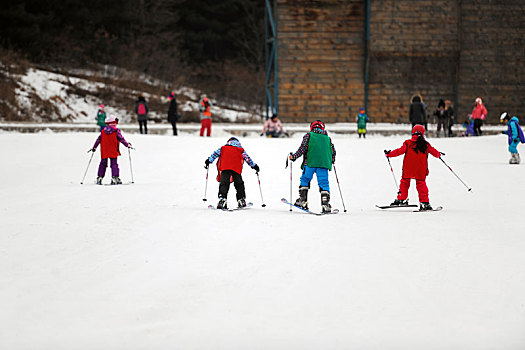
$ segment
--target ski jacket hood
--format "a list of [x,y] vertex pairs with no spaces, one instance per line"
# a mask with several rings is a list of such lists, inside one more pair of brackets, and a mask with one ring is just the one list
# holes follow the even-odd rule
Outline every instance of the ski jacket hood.
[[116,125],[106,125],[103,130],[106,134],[111,135],[113,133],[117,131],[117,129]]
[[226,144],[226,145],[233,146],[237,147],[242,148],[240,141],[239,141],[235,139],[231,139],[233,140],[229,140]]

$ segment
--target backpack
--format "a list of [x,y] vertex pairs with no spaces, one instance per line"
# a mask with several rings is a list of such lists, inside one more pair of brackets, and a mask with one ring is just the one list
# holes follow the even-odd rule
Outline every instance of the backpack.
[[141,115],[145,115],[146,113],[146,108],[144,104],[145,103],[140,102],[138,105],[138,114]]

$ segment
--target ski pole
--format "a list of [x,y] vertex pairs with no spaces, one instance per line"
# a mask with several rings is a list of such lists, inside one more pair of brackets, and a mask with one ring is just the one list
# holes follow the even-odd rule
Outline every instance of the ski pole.
[[389,157],[386,157],[387,160],[391,170],[395,184],[395,186],[399,194],[399,189],[398,184],[396,179],[395,174],[392,167],[391,163],[389,159]]
[[290,166],[290,208],[289,210],[291,213],[292,209],[292,202],[293,198],[292,187],[292,163],[293,163],[290,159],[290,155],[293,153],[290,153],[287,157],[286,163],[286,167]]
[[333,167],[334,169],[334,171],[340,194],[343,206],[344,212],[347,212],[344,202],[344,201],[340,185],[338,178],[337,172],[336,170],[335,163]]
[[469,193],[470,192],[472,191],[472,188],[469,188],[461,179],[451,168],[440,156],[439,158],[448,168],[458,179],[467,189]]
[[203,201],[207,201],[207,197],[206,199],[207,193],[208,177],[209,170],[209,166],[205,169],[207,169],[206,175],[205,190]]
[[95,152],[92,150],[91,150],[87,152],[92,152],[92,154],[90,158],[85,172],[80,184],[83,184],[83,182],[85,178],[91,162]]
[[261,185],[260,181],[259,174],[257,171],[256,173],[258,180],[260,192],[261,198],[263,205],[262,203],[262,207],[264,207],[267,205],[263,203],[265,202],[264,201],[262,193]]
[[134,182],[133,172],[132,168],[131,153],[131,147],[128,147],[128,153],[130,168],[131,175],[132,181],[132,185]]

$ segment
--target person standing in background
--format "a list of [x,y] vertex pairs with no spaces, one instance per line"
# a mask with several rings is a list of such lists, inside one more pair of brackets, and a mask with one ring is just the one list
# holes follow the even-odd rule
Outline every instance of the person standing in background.
[[211,109],[212,105],[206,94],[203,94],[199,103],[200,117],[201,121],[201,125],[200,136],[204,136],[204,130],[206,130],[206,136],[211,136],[211,127],[212,123],[211,116],[212,118]]
[[[136,102],[135,109],[135,113],[137,114],[137,118],[139,125],[140,130],[140,134],[147,134],[147,119],[148,119],[147,115],[149,110],[145,99],[141,94]],[[144,130],[143,132],[143,128],[144,126]]]
[[363,138],[366,138],[366,126],[369,119],[363,107],[362,106],[359,110],[359,114],[356,116],[356,120],[358,129],[358,134],[360,139],[363,135]]
[[422,101],[421,95],[416,95],[412,97],[409,112],[409,120],[413,127],[416,125],[423,125],[427,130],[427,116],[426,105]]
[[97,113],[97,118],[96,116],[97,122],[98,127],[99,125],[99,131],[101,132],[104,128],[106,126],[105,121],[106,118],[105,107],[103,104],[100,104]]
[[444,136],[445,137],[449,136],[446,134],[448,133],[447,128],[447,121],[448,117],[447,112],[445,105],[444,99],[440,99],[438,103],[438,105],[437,109],[434,113],[435,117],[436,117],[437,127],[437,131],[436,136],[440,138],[440,133],[442,127]]
[[475,106],[472,112],[472,118],[474,121],[474,135],[477,136],[481,136],[482,134],[481,126],[483,125],[483,121],[486,117],[487,115],[487,111],[484,105],[483,104],[481,97],[477,97],[475,101]]
[[446,100],[445,103],[447,114],[448,119],[447,120],[448,124],[447,125],[448,135],[449,137],[453,136],[452,127],[454,125],[455,117],[455,112],[454,110],[452,101],[448,100]]
[[172,125],[173,131],[173,135],[176,136],[178,135],[177,130],[176,122],[178,121],[179,117],[178,113],[177,112],[177,103],[174,92],[171,92],[168,98],[170,101],[168,112],[168,120]]

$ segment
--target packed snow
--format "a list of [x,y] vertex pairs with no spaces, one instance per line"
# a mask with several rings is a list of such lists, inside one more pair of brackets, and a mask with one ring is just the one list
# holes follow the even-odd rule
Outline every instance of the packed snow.
[[[242,211],[228,212],[209,210],[208,204],[216,204],[218,186],[215,167],[210,168],[207,192],[204,159],[227,141],[227,135],[211,137],[123,134],[137,150],[130,152],[134,184],[118,186],[94,185],[100,155],[98,151],[90,164],[84,184],[80,183],[91,156],[88,152],[96,138],[96,133],[48,133],[25,134],[2,132],[0,138],[2,171],[0,175],[0,310],[0,348],[5,349],[331,349],[524,349],[525,343],[525,241],[522,216],[525,193],[525,165],[509,166],[505,135],[470,138],[429,139],[433,146],[447,154],[443,158],[471,189],[471,193],[440,160],[430,157],[428,182],[431,204],[445,206],[441,212],[415,213],[410,210],[380,211],[374,205],[391,203],[397,190],[383,150],[401,146],[404,136],[358,138],[333,134],[337,154],[336,169],[347,212],[343,213],[343,205],[334,172],[331,176],[332,205],[341,210],[341,214],[318,217],[293,210],[279,202],[282,197],[290,198],[290,169],[285,169],[286,154],[297,149],[301,140],[300,135],[287,139],[240,138],[245,150],[261,168],[260,178],[263,200],[255,172],[246,166],[243,173],[248,199],[255,207]],[[119,163],[123,182],[131,182],[129,151],[123,148]],[[309,195],[312,210],[320,211],[320,196],[314,179]],[[293,200],[297,196],[300,162],[293,163]],[[392,159],[396,179],[400,177],[402,157]],[[418,202],[414,183],[410,191],[410,202]],[[235,190],[232,184],[229,199],[234,203]],[[109,183],[109,168],[104,183]]]

